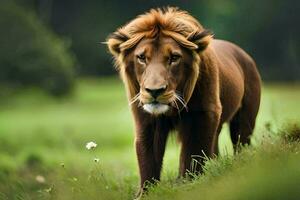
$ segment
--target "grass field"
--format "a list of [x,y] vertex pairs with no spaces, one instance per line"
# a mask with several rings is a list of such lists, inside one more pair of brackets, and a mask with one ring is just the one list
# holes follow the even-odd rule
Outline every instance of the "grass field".
[[[125,92],[120,80],[112,78],[99,80],[89,79],[79,81],[77,87],[72,96],[61,99],[52,98],[35,89],[28,89],[0,100],[0,199],[16,199],[20,200],[39,199],[132,199],[137,189],[138,181],[138,172],[133,143],[133,124],[128,107]],[[264,86],[261,107],[253,140],[253,147],[243,149],[242,153],[232,157],[232,150],[226,127],[222,131],[220,142],[222,156],[214,160],[209,160],[205,166],[205,174],[192,181],[182,180],[176,180],[178,164],[179,147],[174,136],[169,139],[163,168],[162,182],[156,187],[151,188],[145,199],[288,199],[300,199],[300,192],[299,188],[300,180],[300,144],[296,141],[288,141],[274,137],[261,137],[267,133],[276,134],[283,131],[286,124],[300,124],[300,84],[272,84]],[[90,141],[95,141],[98,145],[96,149],[89,151],[85,148],[85,144]],[[93,158],[99,158],[99,162],[95,162]]]

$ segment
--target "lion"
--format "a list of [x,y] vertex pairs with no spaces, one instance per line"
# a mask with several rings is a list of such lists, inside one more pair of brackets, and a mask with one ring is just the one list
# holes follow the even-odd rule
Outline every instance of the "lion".
[[[144,192],[147,183],[153,183],[160,180],[160,176],[167,138],[171,131],[176,131],[181,145],[179,176],[186,177],[188,172],[201,173],[205,155],[211,157],[218,154],[218,136],[224,123],[229,123],[231,139],[235,147],[239,144],[249,144],[251,135],[255,126],[255,122],[260,103],[261,81],[255,62],[246,52],[236,45],[227,41],[214,39],[212,32],[203,28],[201,24],[187,12],[173,7],[168,7],[164,9],[153,9],[137,17],[110,35],[106,41],[109,50],[115,60],[115,64],[125,85],[129,102],[134,119],[135,129],[135,145],[139,168],[140,178],[140,193]],[[196,161],[197,165],[192,165],[192,161]]]

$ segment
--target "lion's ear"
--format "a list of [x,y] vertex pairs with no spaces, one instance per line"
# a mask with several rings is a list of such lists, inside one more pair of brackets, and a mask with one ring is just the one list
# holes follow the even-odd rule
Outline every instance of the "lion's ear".
[[213,34],[212,32],[208,30],[203,30],[205,31],[196,31],[189,35],[188,40],[192,42],[198,46],[197,51],[200,52],[206,49],[206,48],[209,44],[213,38]]
[[127,35],[120,30],[117,31],[109,35],[107,40],[106,43],[111,54],[115,56],[116,57],[118,57],[121,51],[120,46],[123,43],[129,39]]

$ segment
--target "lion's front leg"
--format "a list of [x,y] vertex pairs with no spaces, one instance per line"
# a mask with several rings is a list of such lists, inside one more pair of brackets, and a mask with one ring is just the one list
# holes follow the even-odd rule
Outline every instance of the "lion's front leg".
[[202,172],[202,165],[204,161],[204,156],[212,157],[213,155],[217,153],[217,141],[218,135],[217,131],[219,126],[220,114],[219,112],[213,112],[209,111],[207,112],[198,112],[188,113],[182,120],[179,127],[179,131],[181,142],[180,167],[180,176],[185,176],[187,172],[190,172],[198,174]]
[[160,180],[160,175],[165,148],[168,133],[169,132],[158,127],[149,127],[143,131],[138,132],[136,137],[135,144],[138,161],[140,176],[140,189],[139,193],[142,194],[145,190],[148,183],[152,184],[156,181]]

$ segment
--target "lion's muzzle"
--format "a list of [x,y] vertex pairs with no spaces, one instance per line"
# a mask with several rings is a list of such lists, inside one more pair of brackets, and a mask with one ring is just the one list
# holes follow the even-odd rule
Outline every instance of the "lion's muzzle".
[[151,97],[151,101],[149,101],[143,105],[143,109],[149,113],[155,115],[163,114],[169,110],[169,105],[164,102],[159,101],[160,97],[163,96],[166,91],[167,87],[167,85],[163,85],[163,86],[152,88],[154,87],[146,87],[145,90],[148,96],[149,95]]

